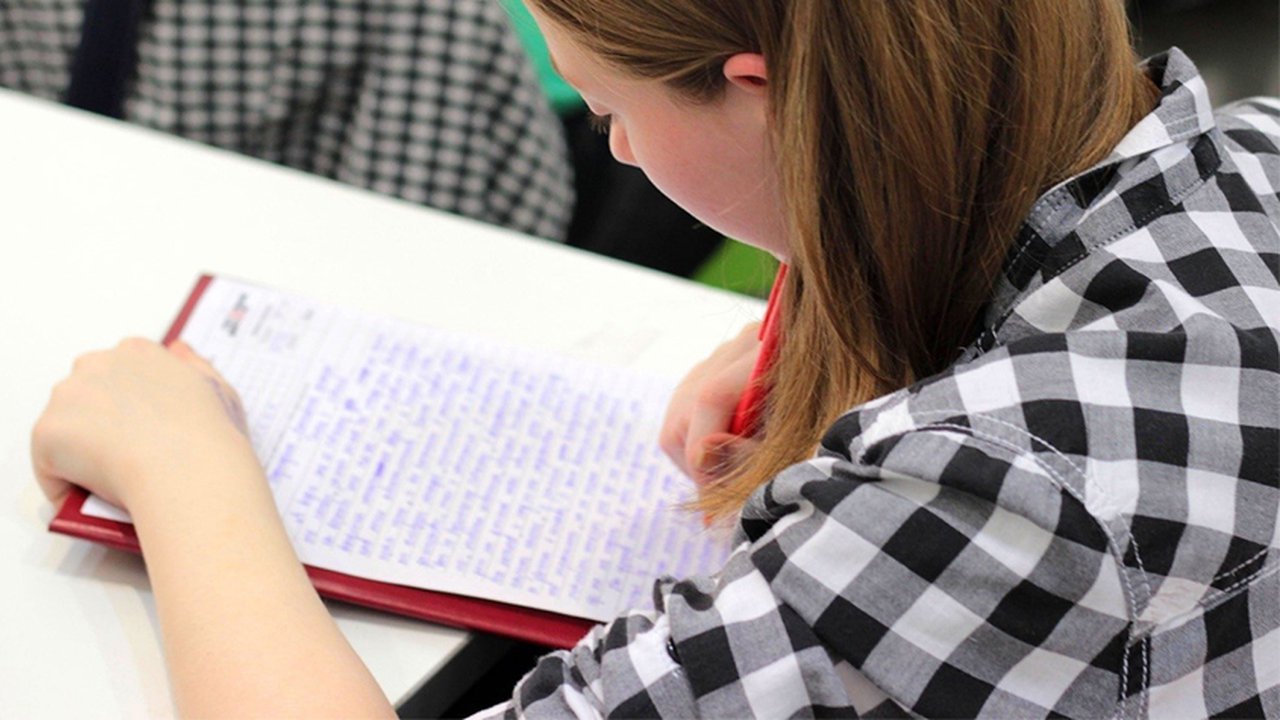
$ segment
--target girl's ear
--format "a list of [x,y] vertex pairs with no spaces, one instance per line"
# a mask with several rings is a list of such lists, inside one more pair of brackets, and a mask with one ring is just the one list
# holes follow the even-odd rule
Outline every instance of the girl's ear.
[[725,61],[723,71],[726,78],[732,85],[754,94],[764,95],[767,91],[767,76],[765,59],[760,53],[744,53],[734,54]]

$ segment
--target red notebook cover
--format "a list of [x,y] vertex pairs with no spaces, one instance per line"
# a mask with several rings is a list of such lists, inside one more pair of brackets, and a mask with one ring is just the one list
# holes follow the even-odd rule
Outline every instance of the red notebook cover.
[[[314,586],[321,596],[424,620],[471,630],[491,633],[552,647],[570,648],[596,623],[590,620],[489,600],[426,590],[365,579],[333,571],[306,566],[306,570]],[[51,531],[89,540],[119,549],[141,554],[138,538],[131,524],[85,515],[82,508],[88,496],[83,490],[74,487],[50,524]],[[178,316],[164,336],[165,344],[178,337],[212,277],[206,275],[200,277]]]

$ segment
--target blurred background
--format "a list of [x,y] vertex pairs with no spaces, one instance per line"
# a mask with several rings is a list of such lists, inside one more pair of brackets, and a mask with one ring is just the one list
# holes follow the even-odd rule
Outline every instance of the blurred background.
[[1140,53],[1144,56],[1155,54],[1175,45],[1182,49],[1198,66],[1209,88],[1212,100],[1217,105],[1255,95],[1280,96],[1280,0],[1130,0],[1129,11]]

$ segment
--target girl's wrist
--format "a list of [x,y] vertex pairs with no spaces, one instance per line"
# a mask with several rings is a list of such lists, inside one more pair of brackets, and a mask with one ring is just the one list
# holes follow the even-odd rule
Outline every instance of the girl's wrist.
[[122,465],[118,471],[121,481],[117,486],[121,501],[137,526],[152,525],[158,520],[192,512],[201,514],[233,512],[247,504],[261,503],[272,498],[261,466],[248,442],[215,442],[213,438],[203,438],[203,441],[155,458]]

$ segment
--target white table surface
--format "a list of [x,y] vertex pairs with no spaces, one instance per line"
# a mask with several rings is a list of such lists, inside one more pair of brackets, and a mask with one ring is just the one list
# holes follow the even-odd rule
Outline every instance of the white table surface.
[[[29,430],[53,387],[80,352],[112,345],[128,334],[159,338],[200,272],[226,274],[436,326],[468,329],[584,357],[678,374],[762,311],[761,303],[270,165],[0,90],[0,587],[0,718],[160,717],[173,715],[154,605],[141,559],[45,531],[52,512],[35,485],[28,458]],[[466,632],[331,603],[339,624],[393,703],[402,700],[467,647],[473,636]]]

